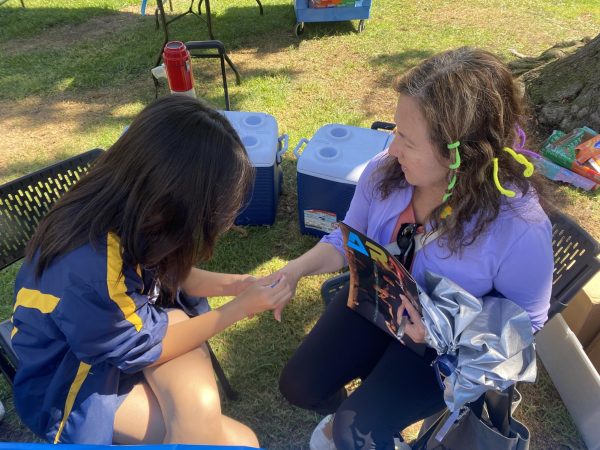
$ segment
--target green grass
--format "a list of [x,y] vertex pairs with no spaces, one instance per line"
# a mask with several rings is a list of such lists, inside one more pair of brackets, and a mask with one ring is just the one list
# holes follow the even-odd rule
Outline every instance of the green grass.
[[[303,137],[309,138],[322,125],[335,122],[367,127],[373,120],[391,120],[396,98],[390,83],[399,74],[435,52],[462,45],[482,46],[509,61],[512,49],[534,56],[560,41],[578,39],[600,28],[600,5],[594,0],[551,2],[546,0],[478,1],[442,0],[438,1],[374,0],[365,33],[356,33],[357,22],[306,24],[302,41],[293,37],[295,19],[291,0],[264,0],[265,15],[260,17],[254,0],[213,1],[213,32],[222,41],[242,74],[243,84],[235,86],[233,74],[227,71],[233,110],[266,111],[277,118],[280,133],[289,133],[291,148]],[[25,10],[15,0],[0,5],[0,131],[3,143],[0,149],[0,183],[93,147],[109,147],[139,110],[155,96],[149,72],[158,55],[163,38],[162,30],[155,30],[153,14],[154,2],[149,2],[146,18],[139,15],[139,0],[59,0],[55,1],[25,0]],[[238,402],[224,402],[224,412],[249,424],[256,430],[264,448],[305,448],[318,416],[289,406],[277,391],[277,379],[282,366],[317,319],[322,309],[318,289],[326,275],[303,279],[280,325],[268,313],[237,324],[213,340],[213,345],[233,383],[243,396]],[[280,202],[276,223],[269,227],[247,227],[244,232],[232,231],[222,239],[208,269],[231,272],[267,274],[309,249],[317,240],[299,234],[296,209],[295,160],[290,151],[284,158],[285,190]],[[532,449],[558,448],[562,445],[583,448],[578,434],[544,371],[538,383],[526,390],[520,418],[534,430]],[[562,187],[572,212],[593,236],[600,238],[600,196]],[[218,61],[194,60],[194,70],[197,94],[219,108],[224,106]],[[25,441],[34,439],[20,423],[12,408],[9,386],[0,382],[0,399],[8,408],[8,416],[0,425],[0,440]],[[205,24],[197,18],[189,15],[170,25],[171,37],[184,41],[208,39]],[[10,316],[15,267],[0,272],[0,319]],[[187,1],[173,0],[178,12],[187,7]],[[212,299],[215,306],[227,299]],[[159,95],[167,93],[163,83]],[[545,413],[552,404],[553,414]]]

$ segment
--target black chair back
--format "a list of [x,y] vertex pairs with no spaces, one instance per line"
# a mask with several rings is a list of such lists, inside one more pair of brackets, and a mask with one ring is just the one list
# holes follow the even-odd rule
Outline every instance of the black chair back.
[[12,181],[0,187],[0,270],[23,258],[26,246],[42,218],[61,195],[80,179],[90,165],[104,150],[94,149],[50,166]]
[[[104,152],[100,149],[93,149],[4,184],[0,188],[0,270],[23,258],[26,247],[42,218],[59,198],[63,194],[75,183],[79,180],[96,158]],[[0,370],[11,384],[19,361],[12,348],[11,341],[12,324],[10,320],[6,320],[0,324]],[[5,300],[8,305],[13,302]]]
[[549,318],[562,311],[574,296],[600,269],[600,260],[598,256],[600,252],[600,244],[568,216],[560,212],[550,213],[550,219],[553,225],[552,246],[553,244],[554,262],[553,283],[551,297],[551,304],[549,312]]

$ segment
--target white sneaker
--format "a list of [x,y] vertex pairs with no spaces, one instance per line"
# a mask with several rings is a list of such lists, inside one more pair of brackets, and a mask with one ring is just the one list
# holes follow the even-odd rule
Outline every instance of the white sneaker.
[[324,417],[314,430],[311,436],[309,446],[310,450],[336,450],[335,444],[334,444],[332,436],[332,428],[334,415],[331,414]]
[[405,442],[400,441],[400,439],[398,438],[394,438],[394,446],[395,450],[411,450],[412,447]]
[[[336,448],[332,436],[332,428],[334,416],[335,415],[331,414],[324,417],[314,430],[311,436],[309,446],[310,450],[336,450]],[[411,446],[397,438],[394,438],[394,444],[395,450],[411,450]]]

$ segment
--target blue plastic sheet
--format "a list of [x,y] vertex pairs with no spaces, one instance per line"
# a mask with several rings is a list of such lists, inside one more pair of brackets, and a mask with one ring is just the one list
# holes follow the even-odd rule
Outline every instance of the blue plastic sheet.
[[[68,446],[69,450],[106,450],[114,448],[124,449],[147,450],[241,450],[250,449],[249,447],[235,446],[219,446],[197,445],[170,444],[158,445],[123,446],[101,445],[81,445],[73,444]],[[0,443],[0,450],[55,450],[59,447],[53,444],[25,443]],[[62,444],[61,446],[68,444]]]

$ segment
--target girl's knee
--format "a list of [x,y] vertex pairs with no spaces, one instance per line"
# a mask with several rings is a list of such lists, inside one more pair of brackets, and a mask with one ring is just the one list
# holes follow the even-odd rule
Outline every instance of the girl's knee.
[[219,409],[204,409],[196,412],[190,411],[179,411],[175,414],[169,420],[165,422],[167,430],[167,437],[166,441],[171,442],[194,444],[223,444],[223,430],[222,415]]
[[167,313],[168,315],[168,324],[170,325],[187,320],[189,320],[189,316],[182,310],[181,309],[173,308],[174,309],[169,309]]

